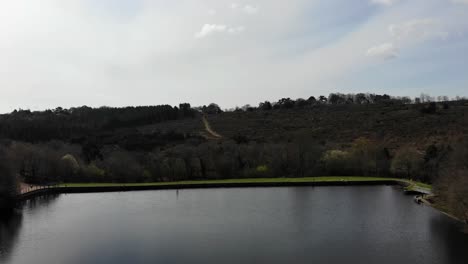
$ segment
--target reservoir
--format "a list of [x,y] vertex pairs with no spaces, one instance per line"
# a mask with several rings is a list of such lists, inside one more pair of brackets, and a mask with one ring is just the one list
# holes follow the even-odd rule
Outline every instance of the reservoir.
[[330,263],[398,263],[419,264],[468,263],[468,235],[459,231],[460,227],[455,221],[431,208],[414,203],[412,196],[404,195],[401,189],[395,186],[332,186],[324,187],[229,188],[145,191],[105,193],[65,194],[37,198],[24,203],[21,209],[10,215],[0,217],[0,264],[90,263]]

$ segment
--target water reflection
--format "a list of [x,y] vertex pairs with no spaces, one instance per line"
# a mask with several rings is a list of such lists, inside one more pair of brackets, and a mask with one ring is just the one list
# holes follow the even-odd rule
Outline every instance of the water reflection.
[[56,201],[60,194],[48,194],[50,195],[39,196],[23,202],[17,205],[15,209],[5,210],[1,212],[0,217],[0,263],[5,263],[10,257],[12,251],[13,253],[23,222],[23,210],[26,210],[33,214],[37,211],[46,206],[49,206],[52,202]]
[[42,207],[52,205],[50,204],[57,200],[57,198],[62,194],[48,194],[44,195],[38,196],[28,200],[24,201],[21,205],[22,208],[28,210],[33,210],[38,209]]
[[450,219],[443,215],[439,214],[430,218],[430,226],[429,224],[430,231],[434,236],[438,238],[433,240],[433,244],[434,250],[438,250],[443,249],[445,254],[446,263],[451,263],[458,264],[456,263],[465,264],[466,262],[466,251],[468,248],[468,234],[462,232],[463,226],[462,224]]
[[468,236],[460,233],[453,221],[428,207],[415,204],[410,196],[404,196],[401,191],[389,186],[360,186],[355,187],[251,188],[177,190],[137,192],[75,194],[42,197],[23,203],[22,215],[16,212],[1,222],[0,232],[1,263],[15,264],[30,263],[44,264],[49,263],[212,263],[372,263],[388,264],[401,263],[423,264],[468,263]]
[[2,263],[7,261],[11,253],[16,242],[22,225],[23,217],[21,210],[11,209],[12,210],[2,211],[0,215],[0,262]]

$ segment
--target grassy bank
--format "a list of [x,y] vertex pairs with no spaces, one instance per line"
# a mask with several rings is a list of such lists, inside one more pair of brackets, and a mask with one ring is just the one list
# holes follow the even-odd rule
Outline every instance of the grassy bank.
[[136,187],[140,186],[145,187],[149,187],[153,186],[158,187],[176,185],[183,185],[218,184],[237,184],[282,183],[337,183],[341,182],[352,183],[368,182],[393,181],[406,184],[410,188],[422,188],[430,190],[431,186],[427,184],[401,179],[394,178],[362,177],[334,176],[332,177],[315,177],[293,178],[255,178],[237,179],[215,180],[180,181],[172,182],[135,183],[73,183],[61,184],[57,187],[68,187],[75,188],[85,187],[89,188],[96,187],[119,187],[123,186],[128,187]]
[[432,186],[428,184],[419,182],[411,181],[409,180],[395,179],[401,182],[404,182],[408,184],[408,186],[404,189],[407,190],[411,191],[411,190],[415,191],[419,189],[428,190],[432,190]]

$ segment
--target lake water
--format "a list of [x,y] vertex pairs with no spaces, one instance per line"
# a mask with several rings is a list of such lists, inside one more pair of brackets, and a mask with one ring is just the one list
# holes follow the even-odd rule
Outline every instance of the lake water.
[[29,201],[20,212],[1,219],[0,226],[0,263],[11,264],[80,263],[339,263],[438,263],[468,263],[468,236],[458,231],[459,226],[452,220],[429,207],[415,204],[410,196],[405,196],[398,187],[384,186],[355,186],[351,187],[306,187],[284,188],[207,189],[150,191],[115,193],[67,194]]

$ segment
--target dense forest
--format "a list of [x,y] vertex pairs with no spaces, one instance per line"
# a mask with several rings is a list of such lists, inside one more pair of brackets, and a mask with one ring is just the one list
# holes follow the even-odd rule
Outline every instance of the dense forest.
[[[408,178],[433,184],[440,204],[461,218],[468,220],[468,102],[462,98],[433,97],[424,94],[416,98],[369,94],[334,94],[293,100],[285,97],[275,102],[263,102],[256,106],[249,105],[223,111],[216,103],[196,108],[186,103],[174,107],[168,105],[156,106],[116,108],[104,107],[98,108],[82,107],[67,109],[59,108],[43,111],[16,110],[9,114],[0,115],[0,201],[7,201],[13,197],[19,181],[34,184],[51,184],[71,182],[145,182],[211,179],[266,177],[345,176],[371,176]],[[205,126],[203,119],[207,120],[217,135],[213,135]]]

